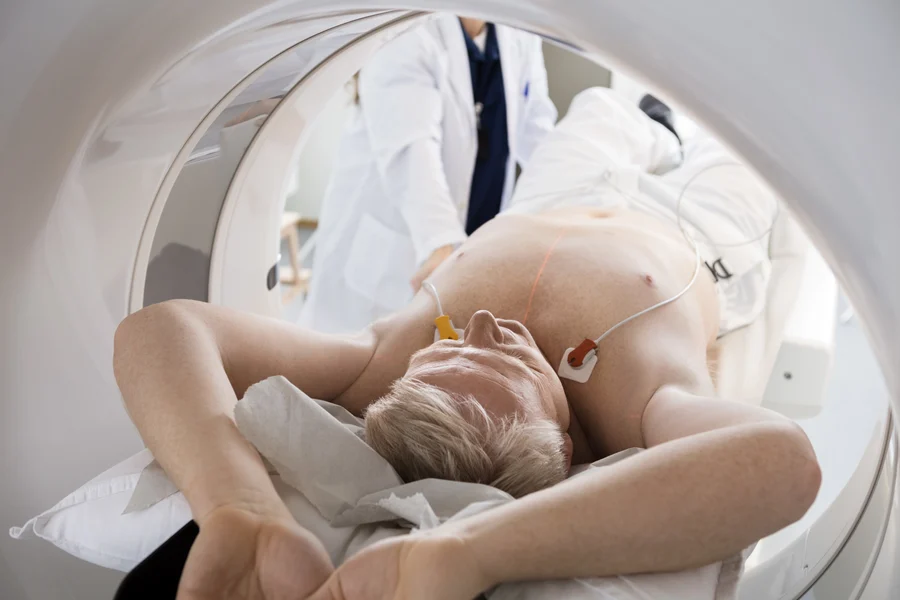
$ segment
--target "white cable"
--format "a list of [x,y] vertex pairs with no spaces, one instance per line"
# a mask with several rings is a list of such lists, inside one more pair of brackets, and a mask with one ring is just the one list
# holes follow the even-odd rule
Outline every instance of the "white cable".
[[[695,252],[695,268],[691,280],[679,293],[672,297],[640,311],[614,325],[593,341],[595,345],[599,346],[600,342],[620,327],[650,312],[676,301],[689,291],[696,281],[700,270],[701,260],[699,247],[691,235],[687,232],[682,221],[681,207],[686,192],[697,178],[711,169],[728,165],[741,166],[735,162],[729,162],[710,165],[692,176],[683,186],[677,200],[675,211],[677,225],[685,239]],[[750,244],[763,238],[773,230],[781,208],[776,204],[778,211],[773,218],[772,224],[760,235],[755,238],[735,244],[716,244],[710,240],[711,246],[734,247]],[[617,192],[639,204],[637,200],[617,186],[608,175],[608,170],[606,176],[607,181]]]
[[432,295],[436,302],[438,310],[438,316],[441,316],[445,314],[443,310],[440,298],[436,289],[434,285],[429,281],[423,281],[422,287]]
[[672,297],[643,310],[621,321],[609,329],[599,337],[594,340],[594,344],[599,346],[600,342],[614,331],[622,326],[643,315],[676,301],[681,297],[688,292],[695,282],[699,274],[701,261],[698,247],[693,242],[693,240],[689,240],[695,251],[696,259],[696,265],[690,282],[679,293]]
[[[676,203],[675,212],[678,227],[684,232],[681,209],[683,200],[686,192],[697,178],[715,168],[730,166],[742,167],[742,164],[732,161],[718,163],[712,164],[702,169],[692,176],[683,186]],[[756,237],[735,243],[720,243],[712,240],[707,232],[702,232],[708,243],[713,246],[726,248],[743,246],[761,240],[773,230],[781,211],[781,205],[776,201],[775,205],[776,211],[769,226],[761,233]],[[611,185],[620,193],[627,196],[633,200],[636,200],[620,189],[610,180]]]

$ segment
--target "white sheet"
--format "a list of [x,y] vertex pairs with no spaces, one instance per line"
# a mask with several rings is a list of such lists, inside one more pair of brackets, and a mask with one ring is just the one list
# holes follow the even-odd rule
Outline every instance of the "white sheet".
[[785,325],[796,303],[809,244],[807,239],[787,210],[783,209],[775,223],[769,241],[769,254],[772,268],[763,311],[754,322],[717,340],[712,354],[715,359],[714,376],[717,392],[720,397],[758,405],[762,403],[763,395],[784,337]]

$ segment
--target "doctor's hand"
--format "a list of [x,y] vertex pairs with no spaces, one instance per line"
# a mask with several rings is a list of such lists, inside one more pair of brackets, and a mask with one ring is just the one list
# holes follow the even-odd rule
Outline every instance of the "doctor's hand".
[[288,513],[275,516],[262,515],[245,509],[226,506],[213,510],[201,523],[199,533],[190,551],[179,586],[177,600],[274,600],[306,598],[321,586],[333,572],[331,561],[323,546],[312,534],[300,527]]
[[438,534],[439,529],[426,534],[417,533],[391,538],[369,547],[355,555],[337,569],[324,586],[307,600],[471,600],[490,586],[475,562],[474,556],[459,537]]
[[414,292],[418,292],[424,282],[442,262],[448,258],[454,251],[454,246],[450,245],[445,245],[435,250],[432,254],[421,266],[410,282]]

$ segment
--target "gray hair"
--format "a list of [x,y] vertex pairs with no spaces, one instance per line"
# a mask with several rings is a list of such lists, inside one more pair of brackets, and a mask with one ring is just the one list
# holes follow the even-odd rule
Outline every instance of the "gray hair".
[[490,485],[518,497],[549,487],[565,479],[567,474],[563,437],[558,425],[549,419],[492,418],[475,398],[454,396],[437,387],[414,380],[402,378],[394,382],[390,393],[371,405],[365,415],[366,442],[390,463],[405,482],[429,478],[437,478]]

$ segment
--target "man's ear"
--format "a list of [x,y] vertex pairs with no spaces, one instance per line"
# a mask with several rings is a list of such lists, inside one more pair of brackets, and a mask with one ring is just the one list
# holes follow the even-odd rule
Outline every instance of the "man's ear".
[[563,451],[566,461],[566,470],[567,474],[570,472],[572,464],[573,448],[573,442],[571,438],[568,433],[563,433]]

